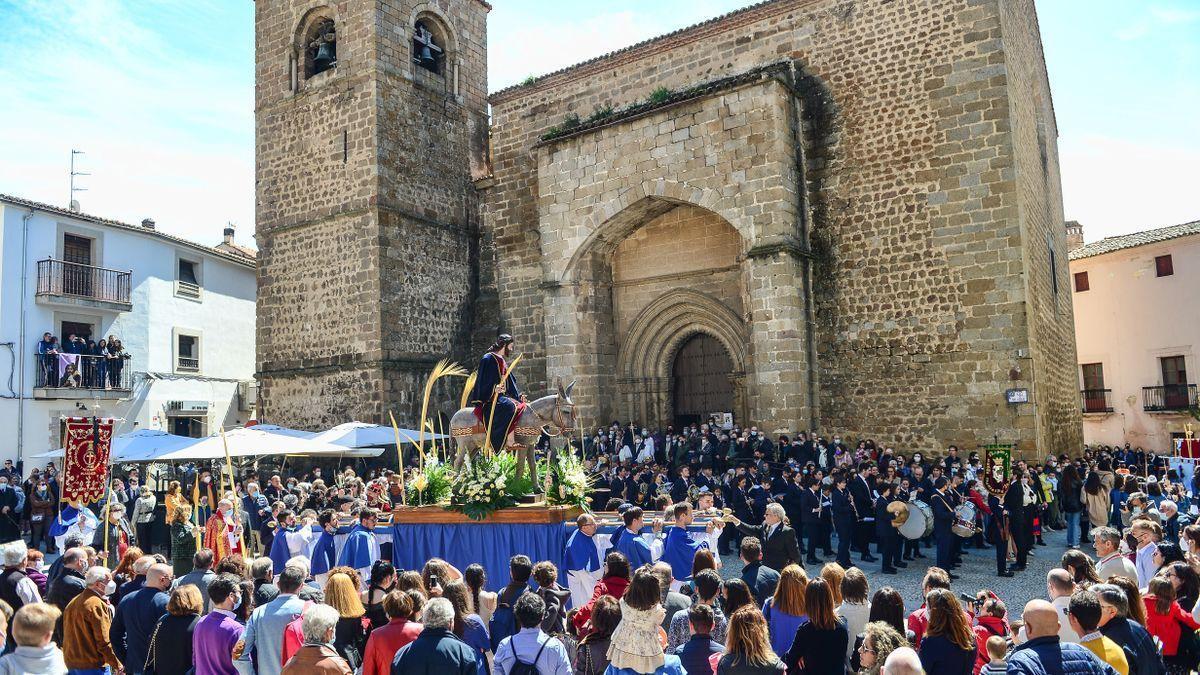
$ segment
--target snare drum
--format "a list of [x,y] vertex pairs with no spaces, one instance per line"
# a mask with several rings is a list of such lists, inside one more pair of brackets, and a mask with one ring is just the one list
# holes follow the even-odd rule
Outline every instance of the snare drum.
[[898,528],[901,535],[910,540],[917,540],[928,536],[932,533],[934,525],[932,509],[926,503],[915,499],[908,502],[908,517],[902,525]]
[[952,532],[960,537],[967,538],[973,536],[977,531],[975,525],[976,509],[973,503],[965,502],[955,508],[955,520],[952,526]]

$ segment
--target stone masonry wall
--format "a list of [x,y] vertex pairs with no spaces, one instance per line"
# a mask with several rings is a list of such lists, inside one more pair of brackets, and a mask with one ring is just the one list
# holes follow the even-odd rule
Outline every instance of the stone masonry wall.
[[[577,400],[587,415],[597,415],[620,396],[613,368],[624,349],[622,335],[613,333],[612,311],[601,297],[611,298],[609,256],[619,243],[662,212],[683,203],[702,208],[727,223],[747,251],[740,273],[747,279],[746,324],[752,326],[746,388],[765,426],[789,429],[808,416],[803,384],[807,368],[798,314],[783,306],[789,296],[797,308],[801,302],[794,281],[799,239],[797,208],[801,186],[794,172],[793,98],[787,73],[763,72],[714,88],[714,93],[550,142],[538,148],[538,222],[546,330],[547,375],[578,380]],[[704,324],[712,319],[697,311],[693,323]]]
[[[556,230],[547,227],[545,204],[560,195],[548,187],[562,170],[531,152],[542,133],[572,113],[586,118],[596,107],[625,105],[646,99],[658,87],[676,90],[785,59],[795,63],[804,141],[780,137],[781,150],[802,163],[805,190],[800,208],[790,214],[795,230],[807,234],[814,256],[818,401],[814,407],[819,428],[929,451],[955,442],[968,448],[998,436],[1030,451],[1053,426],[1057,444],[1078,436],[1078,414],[1068,415],[1055,357],[1074,365],[1070,310],[1027,315],[1027,306],[1041,302],[1047,289],[1036,282],[1038,242],[1024,203],[1034,195],[1017,186],[1022,157],[1037,147],[1035,136],[1013,133],[1022,112],[1009,99],[1029,98],[1032,85],[1046,81],[1029,2],[1012,5],[1000,0],[774,0],[492,95],[494,186],[485,193],[487,230],[494,243],[495,280],[504,324],[528,346],[526,379],[545,378],[539,346],[561,339],[546,332],[570,323],[546,321],[539,308],[569,315],[571,309],[546,282],[546,261],[557,259]],[[790,320],[787,338],[803,353],[804,300],[767,293],[758,307],[765,321]],[[1003,403],[1005,388],[1029,385],[1043,414],[1028,415]],[[1045,222],[1061,221],[1061,199],[1056,189],[1044,190]],[[1056,354],[1034,350],[1032,367],[1017,354],[1050,335]],[[752,422],[768,419],[766,399],[751,399]],[[802,295],[805,276],[791,271],[775,279],[789,278]],[[555,217],[568,224],[587,216],[568,209]],[[753,296],[759,279],[752,271],[745,282]],[[1017,53],[1018,66],[1006,62],[1006,49]],[[684,180],[678,192],[690,193],[693,187]],[[642,182],[632,174],[623,189]],[[666,176],[687,166],[666,166]]]
[[[340,0],[328,3],[305,0],[263,0],[256,3],[256,71],[257,235],[260,252],[257,343],[264,420],[304,428],[320,428],[354,419],[383,423],[391,411],[404,423],[413,423],[425,377],[431,365],[468,336],[478,257],[479,203],[470,184],[472,167],[482,157],[486,82],[486,5],[478,0]],[[337,67],[293,84],[292,59],[299,49],[301,27],[316,14],[333,18],[337,37]],[[411,52],[412,25],[419,18],[436,23],[447,46],[446,73],[441,77],[414,67]]]
[[614,307],[616,331],[619,336],[627,336],[634,320],[654,300],[671,290],[682,286],[705,293],[720,300],[736,314],[742,315],[743,295],[739,262],[742,242],[730,225],[715,214],[696,207],[680,206],[656,218],[632,234],[618,245],[612,256]]
[[1056,141],[1058,134],[1033,0],[1000,0],[1002,31],[1008,76],[1013,81],[1009,98],[1018,208],[1024,243],[1027,290],[1026,314],[1031,333],[1031,358],[1026,367],[1033,371],[1032,416],[1035,421],[1035,441],[1039,456],[1078,452],[1083,444],[1071,282],[1068,260],[1069,252],[1062,205],[1061,182]]

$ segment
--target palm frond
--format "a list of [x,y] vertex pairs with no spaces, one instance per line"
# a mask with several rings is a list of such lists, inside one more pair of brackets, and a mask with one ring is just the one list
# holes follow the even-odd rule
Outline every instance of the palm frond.
[[442,359],[435,366],[428,377],[426,383],[420,417],[421,431],[419,441],[419,448],[422,458],[424,454],[424,431],[423,424],[427,417],[429,403],[435,383],[438,379],[448,376],[467,376],[468,372],[462,366],[447,359]]
[[467,377],[461,397],[460,402],[460,408],[466,408],[469,401],[470,395],[475,385],[478,375],[478,370],[474,371]]

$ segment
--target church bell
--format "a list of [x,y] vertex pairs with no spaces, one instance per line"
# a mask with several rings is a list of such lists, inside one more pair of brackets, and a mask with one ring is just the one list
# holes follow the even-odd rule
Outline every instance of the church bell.
[[322,41],[319,46],[313,62],[315,70],[319,72],[333,66],[336,62],[336,55],[334,43],[330,41]]

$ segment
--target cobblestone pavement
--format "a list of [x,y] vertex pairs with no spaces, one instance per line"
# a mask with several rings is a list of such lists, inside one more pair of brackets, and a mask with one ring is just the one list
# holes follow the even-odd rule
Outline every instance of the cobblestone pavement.
[[[1032,599],[1046,597],[1046,573],[1059,564],[1062,554],[1067,550],[1065,531],[1046,531],[1043,538],[1047,546],[1036,546],[1024,572],[1016,572],[1013,577],[996,577],[993,549],[967,549],[963,557],[963,563],[954,573],[962,577],[952,585],[953,591],[974,595],[978,590],[986,588],[992,590],[1005,602],[1013,616],[1019,616],[1025,603]],[[909,561],[907,569],[901,569],[897,575],[881,575],[879,562],[869,563],[864,567],[871,587],[870,594],[885,585],[898,589],[904,599],[906,611],[911,611],[922,604],[920,583],[927,569],[934,565],[934,549],[923,547],[922,552],[928,558]],[[735,579],[741,572],[743,566],[738,556],[722,556],[722,577]],[[819,573],[820,565],[806,565],[805,569],[810,578]],[[1088,544],[1082,549],[1090,555],[1095,555]],[[855,554],[851,557],[857,561],[860,556]]]

